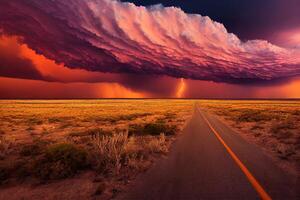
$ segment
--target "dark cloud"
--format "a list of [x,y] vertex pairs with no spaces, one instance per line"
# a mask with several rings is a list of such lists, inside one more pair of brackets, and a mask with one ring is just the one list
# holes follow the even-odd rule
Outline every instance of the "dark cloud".
[[35,67],[31,60],[24,58],[20,55],[20,49],[19,45],[15,42],[0,40],[1,41],[0,46],[0,76],[31,79],[43,79],[42,75],[40,73]]
[[138,7],[132,4],[111,0],[72,0],[68,1],[48,0],[1,0],[0,5],[0,27],[8,34],[21,36],[23,41],[38,53],[65,65],[71,68],[80,68],[93,71],[124,73],[162,75],[177,77],[225,82],[252,82],[270,80],[293,76],[300,74],[300,51],[296,49],[289,49],[281,48],[261,40],[254,40],[243,42],[235,35],[228,33],[222,24],[213,21],[209,18],[198,15],[188,15],[178,8],[171,7],[167,8],[160,5],[149,7]]
[[19,78],[34,79],[42,79],[42,77],[41,75],[32,64],[30,60],[21,58],[12,60],[13,57],[10,57],[1,53],[0,54],[0,76],[11,77]]
[[148,92],[148,93],[157,95],[157,97],[168,97],[173,96],[177,88],[178,83],[178,79],[166,76],[150,75],[138,75],[126,74],[122,74],[119,78],[117,82],[122,84],[122,85],[135,91],[142,92]]

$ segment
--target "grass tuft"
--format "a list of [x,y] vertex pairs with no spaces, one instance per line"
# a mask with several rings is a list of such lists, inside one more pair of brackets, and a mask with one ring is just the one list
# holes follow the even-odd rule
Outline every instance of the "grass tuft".
[[94,136],[93,140],[97,150],[96,154],[97,170],[104,173],[109,172],[118,173],[122,166],[125,162],[126,148],[128,144],[129,144],[131,140],[128,136],[128,132],[123,132],[125,133],[113,134],[112,136],[98,135]]
[[167,153],[168,149],[167,145],[166,144],[166,138],[164,134],[159,134],[161,135],[157,138],[153,138],[148,142],[146,147],[150,152],[151,153]]

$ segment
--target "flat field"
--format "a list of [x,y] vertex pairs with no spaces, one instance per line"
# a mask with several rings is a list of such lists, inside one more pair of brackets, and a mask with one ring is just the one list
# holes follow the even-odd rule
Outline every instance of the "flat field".
[[64,199],[110,199],[119,193],[138,174],[148,169],[157,158],[166,155],[172,142],[192,116],[194,104],[197,102],[202,109],[216,116],[248,141],[259,146],[281,166],[295,173],[299,173],[300,151],[300,101],[264,101],[214,100],[0,100],[0,198],[21,199],[39,199],[47,192],[47,199],[57,199],[57,197]]
[[287,169],[299,174],[300,164],[300,101],[293,100],[289,101],[257,100],[248,101],[242,100],[202,100],[198,102],[200,106],[210,112],[216,115],[224,122],[247,140],[256,144],[266,151],[265,152],[274,158],[278,163],[278,164]]
[[[134,175],[148,168],[156,157],[166,154],[171,143],[180,132],[187,120],[192,114],[194,101],[180,100],[0,100],[0,186],[20,187],[21,182],[26,189],[26,184],[39,183],[51,183],[56,181],[79,176],[84,172],[91,171],[95,184],[86,184],[89,188],[87,194],[83,194],[82,198],[91,193],[102,198],[110,198]],[[61,185],[66,195],[70,189],[74,193],[64,198],[72,199],[76,188],[68,188],[68,183]],[[35,195],[31,190],[26,192],[29,199]],[[84,187],[85,183],[79,183],[77,189]],[[53,190],[53,195],[57,194]]]
[[129,128],[134,128],[135,125],[157,122],[167,123],[169,125],[176,125],[180,126],[184,122],[186,117],[191,113],[193,105],[193,101],[175,100],[31,100],[2,100],[0,103],[0,123],[1,135],[6,137],[6,139],[13,140],[18,143],[26,143],[36,139],[44,139],[54,141],[60,141],[68,136],[79,136],[88,135],[98,131],[111,132]]

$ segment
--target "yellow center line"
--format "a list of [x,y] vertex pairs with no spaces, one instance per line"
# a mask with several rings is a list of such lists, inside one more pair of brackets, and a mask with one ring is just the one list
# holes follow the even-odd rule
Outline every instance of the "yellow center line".
[[236,155],[231,149],[225,142],[221,137],[219,133],[216,131],[208,120],[201,112],[199,108],[197,108],[200,114],[206,122],[210,128],[217,138],[225,148],[232,158],[242,171],[244,173],[248,180],[257,192],[261,198],[261,199],[266,200],[271,200],[271,198],[259,183],[251,173]]

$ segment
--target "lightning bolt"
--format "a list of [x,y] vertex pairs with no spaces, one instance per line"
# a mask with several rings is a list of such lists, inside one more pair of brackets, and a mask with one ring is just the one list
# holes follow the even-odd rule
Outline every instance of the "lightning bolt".
[[186,87],[186,84],[183,78],[181,78],[180,81],[176,94],[176,98],[183,98]]

